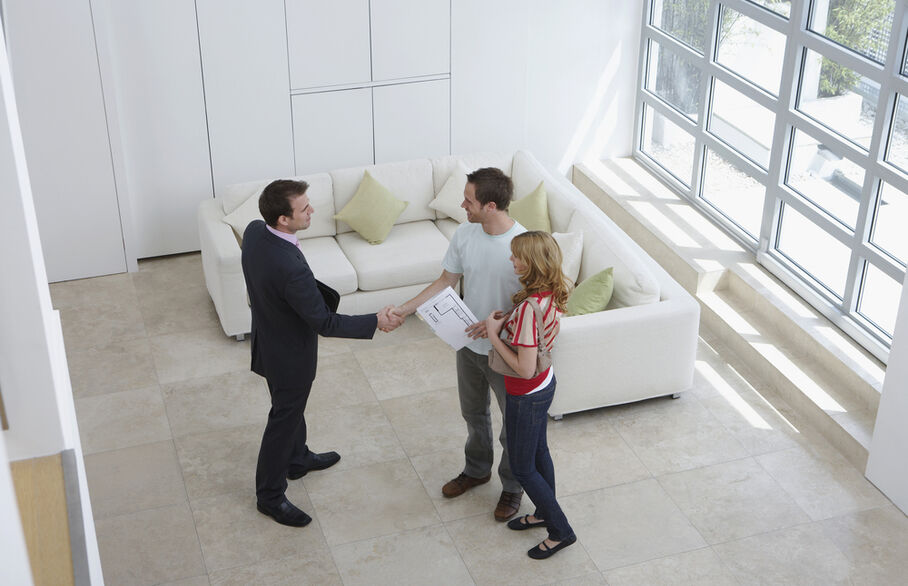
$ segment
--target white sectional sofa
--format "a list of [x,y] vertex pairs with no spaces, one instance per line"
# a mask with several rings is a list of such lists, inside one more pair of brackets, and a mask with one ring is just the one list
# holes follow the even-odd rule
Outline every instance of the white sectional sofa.
[[[512,155],[480,154],[424,159],[337,170],[303,177],[310,185],[308,194],[315,211],[310,229],[298,233],[304,252],[316,276],[341,293],[340,312],[351,313],[373,312],[388,304],[398,304],[414,296],[441,273],[441,261],[457,222],[428,206],[461,161],[467,169],[496,166],[513,177],[516,199],[533,191],[542,180],[547,194],[552,232],[583,232],[583,248],[578,283],[605,268],[614,267],[614,294],[605,312],[563,318],[553,357],[559,387],[549,413],[553,416],[682,392],[691,386],[696,353],[699,316],[699,304],[597,207],[564,178],[552,175],[527,152],[519,151]],[[202,202],[198,214],[204,277],[226,335],[241,337],[250,331],[250,314],[241,266],[239,240],[224,218],[243,217],[243,208],[254,215],[256,196],[271,179],[231,186],[221,198]],[[371,246],[344,223],[331,219],[353,196],[366,170],[397,197],[410,202],[385,241]]]

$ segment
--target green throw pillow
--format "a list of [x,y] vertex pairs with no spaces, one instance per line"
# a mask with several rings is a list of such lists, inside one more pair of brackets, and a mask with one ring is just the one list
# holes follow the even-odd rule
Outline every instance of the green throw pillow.
[[614,284],[613,277],[613,268],[610,267],[586,279],[574,289],[567,302],[567,315],[572,316],[598,312],[604,310],[612,296]]
[[538,230],[551,233],[551,227],[548,213],[547,200],[547,194],[541,181],[536,189],[532,192],[519,200],[513,201],[509,206],[509,213],[510,217],[518,222],[528,230]]
[[371,244],[380,244],[389,234],[395,222],[407,206],[409,202],[398,199],[365,170],[363,179],[353,197],[334,218],[346,223],[362,237]]

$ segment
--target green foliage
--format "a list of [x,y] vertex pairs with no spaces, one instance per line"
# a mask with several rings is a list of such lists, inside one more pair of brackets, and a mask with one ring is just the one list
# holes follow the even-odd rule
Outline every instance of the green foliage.
[[[885,26],[889,15],[894,10],[894,0],[830,0],[827,25],[824,35],[835,42],[864,54],[873,53],[882,47],[878,46],[887,41],[885,37],[874,39],[872,34],[875,29]],[[854,88],[860,78],[859,74],[824,57],[821,66],[819,85],[819,97],[826,97],[842,95]]]

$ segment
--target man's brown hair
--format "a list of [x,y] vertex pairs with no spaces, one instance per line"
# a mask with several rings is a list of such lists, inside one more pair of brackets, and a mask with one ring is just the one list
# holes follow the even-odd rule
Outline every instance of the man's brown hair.
[[304,194],[309,187],[308,182],[282,179],[273,181],[264,188],[258,202],[260,212],[267,225],[275,227],[280,216],[293,216],[291,200]]
[[494,202],[498,210],[506,211],[513,196],[513,181],[499,169],[491,167],[478,169],[467,175],[467,181],[474,185],[476,199],[482,205]]

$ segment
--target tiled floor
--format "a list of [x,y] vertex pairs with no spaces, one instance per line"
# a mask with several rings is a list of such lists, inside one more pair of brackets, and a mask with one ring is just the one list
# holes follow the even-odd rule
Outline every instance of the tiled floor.
[[282,527],[255,511],[253,484],[256,456],[269,405],[265,382],[248,372],[249,346],[223,335],[203,283],[198,254],[140,262],[140,272],[52,285],[52,297],[61,314],[106,584],[690,584],[895,584],[908,573],[908,519],[821,438],[791,419],[784,405],[767,403],[754,373],[745,380],[732,365],[737,359],[702,331],[694,389],[677,400],[662,399],[568,416],[548,427],[562,504],[580,542],[547,561],[531,561],[523,552],[545,536],[542,531],[511,532],[490,516],[500,489],[497,479],[452,501],[441,497],[440,486],[462,469],[465,432],[456,397],[453,353],[414,318],[393,334],[378,334],[374,341],[321,340],[319,372],[307,412],[313,449],[339,451],[343,458],[336,467],[289,483],[288,497],[315,519],[304,529]]

